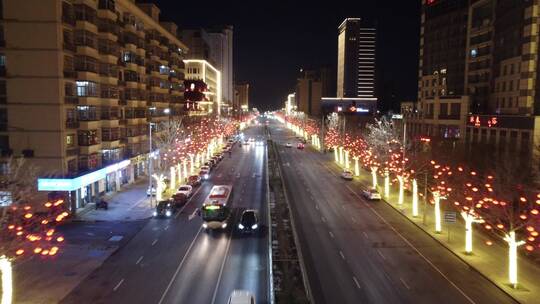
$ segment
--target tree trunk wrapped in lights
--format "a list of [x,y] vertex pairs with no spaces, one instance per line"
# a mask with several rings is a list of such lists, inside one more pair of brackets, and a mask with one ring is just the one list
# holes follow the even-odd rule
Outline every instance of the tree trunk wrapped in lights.
[[442,231],[442,226],[441,211],[440,200],[446,198],[443,196],[441,196],[439,191],[434,191],[433,193],[434,207],[435,227],[435,232],[437,233],[441,233]]
[[419,213],[418,208],[418,187],[417,180],[415,179],[413,179],[412,184],[412,213],[413,217],[418,217]]
[[174,166],[171,166],[170,169],[170,184],[169,186],[170,190],[174,191],[176,188],[176,174]]
[[401,205],[403,204],[404,200],[404,177],[400,175],[396,178],[398,178],[399,186],[399,191],[398,204]]

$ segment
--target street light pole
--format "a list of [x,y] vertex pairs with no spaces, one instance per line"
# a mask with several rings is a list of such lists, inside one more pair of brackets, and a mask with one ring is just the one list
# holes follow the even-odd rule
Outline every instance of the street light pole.
[[149,122],[149,157],[148,155],[149,165],[148,171],[149,173],[149,188],[150,198],[150,206],[153,207],[153,201],[152,184],[153,186],[152,179],[153,170],[152,153],[152,122]]

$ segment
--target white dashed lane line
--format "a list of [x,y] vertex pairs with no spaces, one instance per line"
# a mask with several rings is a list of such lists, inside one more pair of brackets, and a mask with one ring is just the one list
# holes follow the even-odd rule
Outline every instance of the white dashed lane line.
[[400,280],[405,287],[409,290],[410,290],[410,287],[409,286],[404,279],[400,277]]
[[343,260],[346,260],[344,255],[342,251],[340,249],[339,253]]
[[124,281],[124,279],[121,279],[117,285],[113,288],[113,291],[115,291],[121,286]]
[[151,246],[154,246],[158,241],[158,239],[156,239],[152,242]]
[[329,230],[329,234],[331,238],[335,238],[334,234],[330,231]]
[[353,275],[353,279],[358,289],[361,289],[361,287],[356,277],[354,276]]
[[136,261],[136,265],[137,265],[142,261],[143,257],[142,255],[141,257],[138,257],[140,258]]

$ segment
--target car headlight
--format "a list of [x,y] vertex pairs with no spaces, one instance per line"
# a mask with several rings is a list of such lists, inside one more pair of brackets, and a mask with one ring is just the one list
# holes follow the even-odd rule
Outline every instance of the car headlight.
[[245,228],[242,224],[238,224],[238,228],[240,229],[244,229]]
[[157,211],[154,211],[153,214],[153,216],[157,216],[158,215]]
[[206,173],[204,176],[205,179],[208,179],[209,177],[208,173],[207,175]]
[[253,229],[257,229],[258,228],[258,224],[254,224],[250,227]]
[[171,211],[169,210],[166,211],[166,216],[169,217],[171,216]]
[[203,228],[207,228],[208,227],[207,223],[204,223],[202,224]]
[[227,227],[227,223],[223,223],[221,227],[224,229]]

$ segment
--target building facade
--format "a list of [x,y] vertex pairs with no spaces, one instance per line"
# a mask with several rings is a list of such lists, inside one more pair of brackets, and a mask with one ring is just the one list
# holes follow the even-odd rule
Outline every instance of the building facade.
[[[186,73],[184,78],[187,80],[199,80],[205,83],[204,90],[205,99],[201,101],[202,100],[193,101],[198,103],[199,109],[202,111],[197,111],[197,114],[202,114],[206,115],[214,113],[219,116],[222,112],[225,113],[228,111],[228,105],[223,105],[222,101],[221,72],[212,65],[207,60],[191,59],[184,60]],[[186,88],[186,90],[192,90],[194,84],[190,83],[191,88]]]
[[321,84],[319,73],[317,71],[307,70],[301,70],[300,76],[297,80],[295,95],[295,100],[297,104],[298,108],[297,110],[311,116],[319,116],[321,112],[322,82]]
[[236,84],[235,87],[235,108],[234,106],[235,113],[247,113],[249,110],[249,84],[245,83],[241,83],[243,84]]
[[355,98],[353,97],[370,98],[375,98],[375,83],[376,75],[375,71],[376,57],[376,31],[374,27],[366,25],[368,24],[359,18],[346,18],[338,28],[338,52],[337,97]]
[[460,130],[464,130],[456,139],[470,143],[489,144],[506,151],[516,150],[529,155],[536,151],[540,140],[540,132],[537,128],[536,117],[540,109],[540,102],[538,70],[538,31],[539,23],[538,12],[540,8],[538,1],[486,0],[422,0],[422,16],[418,102],[415,118],[408,121],[412,124],[423,124],[419,132],[437,129],[440,122],[425,118],[433,114],[428,108],[438,99],[462,99],[464,95],[468,100],[468,115],[459,117]]
[[90,0],[82,1],[60,0],[3,0],[3,44],[0,48],[3,74],[0,83],[5,93],[0,109],[0,148],[3,156],[23,156],[39,168],[42,176],[38,185],[40,191],[60,191],[68,195],[73,210],[95,200],[103,193],[118,190],[124,184],[131,183],[146,172],[146,162],[149,149],[149,122],[160,122],[178,117],[184,113],[184,64],[182,60],[188,49],[176,36],[174,23],[160,23],[158,8],[152,4],[138,4],[129,0]]
[[222,91],[222,102],[223,106],[232,111],[232,104],[234,96],[233,62],[233,26],[225,26],[223,27],[215,28],[207,30],[207,35],[210,48],[210,58],[216,68],[221,71]]

